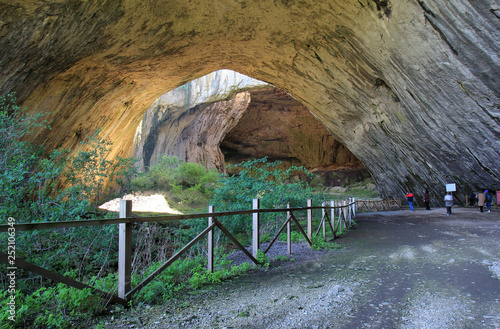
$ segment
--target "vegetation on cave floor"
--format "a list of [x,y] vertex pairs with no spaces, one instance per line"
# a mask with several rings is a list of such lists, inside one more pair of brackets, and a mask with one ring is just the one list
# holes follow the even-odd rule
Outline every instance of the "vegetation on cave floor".
[[[131,182],[131,189],[140,195],[148,195],[158,193],[164,196],[169,206],[184,213],[204,212],[209,205],[215,205],[219,210],[226,209],[226,199],[218,197],[222,193],[230,194],[229,191],[239,191],[239,200],[231,199],[236,206],[231,209],[246,209],[252,202],[251,198],[260,197],[267,193],[265,202],[286,206],[286,203],[278,199],[289,198],[299,206],[303,205],[308,197],[319,201],[335,201],[344,200],[347,196],[356,198],[371,199],[378,198],[379,195],[371,177],[359,182],[340,172],[331,174],[343,185],[339,186],[326,186],[324,177],[310,173],[303,167],[292,166],[288,168],[283,168],[280,161],[267,162],[267,158],[256,159],[226,166],[228,171],[234,174],[223,175],[215,170],[209,170],[200,164],[182,162],[177,157],[161,156],[156,164],[150,167],[148,171],[139,173]],[[292,191],[300,180],[303,184],[302,188],[307,187],[309,195],[305,195],[302,200],[272,185],[283,186]],[[242,191],[246,191],[250,196],[242,195]],[[223,209],[219,208],[222,203]]]
[[[184,163],[175,158],[165,157],[146,173],[136,173],[133,159],[116,158],[113,162],[106,157],[112,146],[110,141],[100,138],[98,132],[82,142],[85,148],[74,156],[69,150],[57,149],[47,153],[38,145],[24,140],[38,129],[49,129],[42,115],[30,116],[15,105],[15,98],[10,96],[0,97],[0,132],[1,136],[0,161],[0,218],[14,218],[17,223],[76,220],[85,220],[91,218],[115,218],[118,214],[99,211],[97,206],[111,197],[117,188],[121,193],[133,191],[162,191],[171,203],[186,212],[205,211],[208,204],[217,204],[218,210],[249,209],[253,198],[260,198],[262,208],[285,207],[287,202],[294,206],[302,206],[307,198],[312,198],[316,204],[325,199],[326,193],[303,167],[292,167],[285,170],[277,169],[277,163],[268,163],[266,159],[258,159],[240,164],[240,175],[223,176],[198,164]],[[99,226],[16,232],[16,256],[52,271],[60,273],[99,289],[112,292],[116,290],[117,254],[117,226]],[[106,310],[105,301],[91,295],[89,290],[79,290],[42,278],[20,269],[16,274],[16,322],[9,321],[6,303],[1,305],[0,323],[2,328],[15,326],[52,328],[78,326],[81,321]],[[216,233],[217,272],[211,273],[206,272],[205,247],[203,243],[196,244],[183,259],[179,260],[135,296],[134,303],[162,301],[189,287],[196,289],[207,283],[216,283],[229,277],[245,273],[251,266],[247,263],[234,267],[226,257],[229,250],[226,237]],[[158,223],[148,223],[134,226],[133,273],[133,284],[138,282],[206,227],[206,219],[199,219],[166,225]],[[242,216],[221,220],[243,244],[248,244],[251,221]],[[282,218],[276,215],[262,216],[263,241],[272,236]],[[9,296],[6,264],[0,263],[0,300],[6,300]],[[0,248],[7,251],[7,239],[2,239]],[[300,240],[300,235],[293,234],[293,239]]]

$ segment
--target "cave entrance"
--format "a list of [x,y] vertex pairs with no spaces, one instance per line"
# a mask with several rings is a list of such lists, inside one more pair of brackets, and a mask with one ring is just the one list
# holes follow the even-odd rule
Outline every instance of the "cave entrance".
[[220,145],[226,164],[233,164],[265,156],[271,161],[280,160],[285,167],[292,165],[302,166],[322,176],[327,186],[340,186],[362,181],[370,176],[368,172],[363,165],[345,146],[338,142],[317,118],[301,103],[287,93],[272,86],[249,90],[251,100],[246,110],[238,122],[225,136]]
[[182,161],[204,163],[209,167],[225,170],[226,164],[233,164],[257,158],[267,157],[270,161],[279,160],[286,166],[295,165],[304,167],[322,177],[326,186],[344,186],[362,181],[371,177],[365,167],[345,146],[338,142],[316,117],[303,105],[287,93],[265,83],[229,70],[221,70],[193,81],[163,95],[150,106],[138,128],[134,141],[133,156],[141,158],[143,168],[154,165],[161,155],[178,156]]

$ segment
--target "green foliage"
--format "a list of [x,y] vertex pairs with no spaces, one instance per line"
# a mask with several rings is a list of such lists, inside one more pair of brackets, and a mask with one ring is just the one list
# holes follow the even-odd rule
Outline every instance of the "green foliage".
[[[145,287],[134,296],[134,302],[148,301],[149,303],[154,302],[159,302],[167,300],[180,291],[187,288],[196,289],[208,284],[217,284],[229,278],[245,274],[252,268],[248,262],[235,266],[231,266],[231,261],[226,260],[226,255],[216,258],[214,272],[210,272],[206,270],[206,259],[201,256],[191,257],[176,261],[166,269],[152,282]],[[138,283],[160,266],[163,262],[157,262],[142,275],[135,275],[132,280],[134,285]]]
[[317,235],[313,235],[311,238],[312,245],[312,249],[315,250],[322,250],[327,248],[327,245],[325,241],[322,237]]
[[[292,231],[290,235],[291,235],[291,242],[299,242],[306,241],[305,237],[302,234],[302,233],[296,231]],[[282,232],[279,236],[278,239],[281,241],[287,241],[287,236],[286,232]]]
[[[67,286],[63,284],[57,284],[59,285],[47,288],[43,287],[28,295],[24,295],[20,292],[16,292],[16,314],[13,322],[7,319],[8,314],[6,303],[2,305],[0,317],[1,328],[15,327],[24,327],[28,324],[33,327],[42,328],[65,328],[72,327],[78,322],[87,317],[100,313],[103,309],[105,302],[100,298],[92,295],[90,289],[81,290]],[[8,296],[5,291],[0,292],[0,299],[6,300]]]
[[307,197],[310,197],[312,192],[310,188],[302,177],[312,175],[303,167],[292,166],[286,170],[277,168],[282,163],[279,161],[268,163],[266,158],[261,158],[240,163],[236,165],[228,165],[228,169],[234,169],[240,172],[238,175],[228,176],[223,177],[221,184],[214,193],[213,203],[224,209],[246,209],[255,197],[261,199],[261,208],[271,208],[286,207],[288,202],[292,206],[301,205]]
[[[279,169],[280,161],[268,163],[266,158],[243,162],[236,165],[229,165],[228,169],[240,172],[236,175],[226,175],[222,177],[218,186],[215,190],[211,203],[217,206],[216,211],[224,211],[248,209],[252,206],[252,200],[256,198],[260,199],[260,208],[285,208],[289,203],[291,207],[304,206],[306,199],[313,197],[312,190],[304,178],[312,176],[305,168],[293,166],[287,169]],[[220,218],[221,222],[234,234],[243,237],[242,243],[246,243],[250,236],[252,221],[242,215],[229,218]],[[278,222],[282,220],[283,214],[261,214],[261,224],[265,230],[278,227]],[[204,226],[203,222],[198,229]]]
[[82,148],[75,157],[69,158],[64,173],[70,185],[66,190],[66,194],[71,199],[90,200],[96,209],[106,193],[105,187],[115,183],[120,184],[123,189],[128,189],[131,184],[131,178],[136,175],[136,169],[135,164],[139,159],[125,158],[117,157],[117,160],[108,160],[107,156],[111,150],[112,144],[110,140],[99,138],[100,131],[98,130],[91,136],[80,143]]
[[273,258],[274,261],[292,261],[292,262],[296,260],[294,258],[287,255],[278,255]]
[[342,249],[341,245],[336,242],[326,241],[320,236],[318,235],[313,235],[311,239],[312,245],[312,249],[315,250],[321,250],[330,249],[337,250]]
[[[16,292],[16,311],[15,322],[8,320],[9,315],[7,303],[2,303],[0,310],[0,320],[1,328],[22,327],[28,325],[33,327],[56,328],[78,327],[79,323],[90,317],[102,313],[106,306],[106,301],[96,296],[92,295],[90,289],[81,290],[61,284],[55,286],[39,288],[31,294],[25,295],[18,290]],[[216,270],[212,273],[206,270],[206,261],[204,257],[198,256],[177,260],[160,274],[157,278],[147,285],[134,296],[134,303],[146,302],[151,303],[160,303],[173,297],[181,291],[188,288],[197,289],[208,284],[217,284],[227,279],[247,273],[253,267],[247,262],[233,267],[225,255],[216,259],[215,266]],[[104,291],[116,291],[117,274],[113,273],[101,278],[93,277],[86,283]],[[160,261],[155,263],[142,274],[135,274],[132,278],[132,284],[136,285],[161,266],[164,262]],[[0,300],[6,300],[9,296],[8,289],[0,290]],[[76,272],[65,274],[75,278]]]
[[[125,185],[133,173],[135,160],[118,158],[115,162],[107,159],[112,143],[100,138],[97,133],[82,142],[81,151],[74,156],[70,156],[70,150],[58,149],[46,153],[40,145],[26,141],[28,136],[40,129],[49,129],[48,125],[42,119],[44,114],[29,115],[15,104],[16,100],[11,94],[0,98],[0,218],[14,217],[17,223],[47,221],[75,220],[88,218],[107,192],[104,187],[106,182]],[[115,270],[117,254],[116,245],[117,228],[113,226],[106,227],[74,228],[20,232],[16,234],[16,256],[56,272],[63,273],[80,280],[98,272],[100,278],[93,277],[92,282],[101,285],[107,274]],[[17,283],[17,326],[31,325],[50,328],[67,327],[77,319],[99,312],[103,303],[99,298],[90,296],[88,290],[78,290],[62,285],[40,289],[39,281],[28,272],[20,271]],[[0,264],[0,273],[6,273],[5,264]],[[0,248],[6,250],[6,238],[0,244]],[[107,288],[112,289],[108,283]]]
[[37,221],[76,219],[83,217],[91,209],[91,204],[96,209],[103,196],[105,183],[127,183],[127,177],[133,176],[134,164],[136,160],[119,158],[113,161],[106,159],[111,147],[111,142],[98,136],[99,132],[82,142],[81,149],[76,156],[69,156],[70,150],[56,149],[46,154],[41,146],[24,140],[28,135],[32,134],[38,129],[49,129],[45,121],[40,120],[45,114],[29,115],[15,104],[16,99],[11,95],[0,97],[0,216],[5,217],[11,216],[16,218],[17,223]]
[[0,216],[5,218],[17,215],[16,209],[18,205],[24,202],[26,197],[34,186],[26,181],[32,173],[34,167],[38,161],[39,156],[42,150],[23,139],[32,134],[38,129],[47,127],[46,122],[41,121],[42,114],[30,116],[15,104],[16,100],[13,94],[8,95],[0,97]]
[[132,180],[132,188],[138,190],[151,190],[167,192],[167,197],[172,201],[177,203],[177,207],[182,210],[194,207],[206,207],[208,201],[212,198],[213,192],[216,187],[220,175],[216,170],[208,169],[201,164],[183,162],[177,157],[162,155],[156,164],[148,168],[147,172],[142,173]]
[[261,266],[265,267],[269,267],[270,265],[270,260],[269,256],[266,255],[263,251],[259,249],[257,252],[257,256],[256,259]]
[[272,240],[273,236],[271,233],[268,232],[264,233],[264,234],[260,236],[259,241],[260,243],[264,243],[269,242]]

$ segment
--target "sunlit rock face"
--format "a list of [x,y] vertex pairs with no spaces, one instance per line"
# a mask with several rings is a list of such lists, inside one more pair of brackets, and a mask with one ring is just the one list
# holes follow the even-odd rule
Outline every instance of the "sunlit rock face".
[[266,86],[266,83],[229,70],[220,70],[190,82],[159,97],[147,110],[137,129],[132,148],[132,156],[139,159],[139,169],[143,170],[147,167],[154,165],[161,155],[176,156],[184,161],[205,163],[207,167],[225,170],[225,162],[219,146],[225,136],[238,122],[250,103],[250,94],[244,90]]
[[162,94],[195,79],[222,68],[230,69],[271,84],[291,95],[309,109],[335,138],[349,149],[369,170],[384,196],[399,197],[409,188],[419,195],[426,188],[441,199],[445,183],[455,182],[458,186],[457,196],[462,196],[474,188],[500,189],[500,176],[497,169],[500,152],[500,59],[500,9],[497,2],[465,0],[411,0],[387,1],[371,0],[203,1],[74,1],[52,0],[44,1],[0,0],[0,94],[16,91],[21,104],[34,111],[49,111],[48,119],[53,129],[36,137],[48,147],[73,147],[98,128],[116,143],[111,156],[130,154],[136,129],[149,105]]
[[225,171],[225,163],[233,163],[267,156],[270,161],[279,160],[285,165],[303,166],[309,169],[335,170],[339,168],[343,170],[355,169],[358,177],[358,171],[365,168],[347,148],[334,139],[330,132],[299,102],[287,94],[265,83],[228,70],[221,70],[203,77],[171,91],[162,96],[149,107],[137,129],[132,152],[132,156],[140,159],[139,165],[142,170],[157,163],[161,155],[177,156],[185,161],[205,163],[209,167]]

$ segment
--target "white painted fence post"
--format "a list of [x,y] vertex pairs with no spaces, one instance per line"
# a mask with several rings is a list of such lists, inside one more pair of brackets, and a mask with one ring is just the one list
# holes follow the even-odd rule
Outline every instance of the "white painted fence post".
[[353,202],[353,217],[356,218],[357,207],[357,203],[356,198],[352,198]]
[[322,226],[323,240],[326,241],[326,219],[325,219],[327,211],[326,210],[325,205],[326,207],[326,202],[323,202],[322,205]]
[[[126,299],[126,295],[131,289],[131,271],[132,237],[132,223],[119,223],[118,269],[118,297]],[[131,216],[132,204],[132,200],[120,200],[119,218],[126,218]]]
[[[307,234],[310,240],[312,237],[312,209],[308,209],[307,212]],[[308,199],[307,202],[307,206],[308,208],[312,207],[312,199]]]
[[[291,248],[292,244],[291,239],[291,221],[289,220],[288,219],[290,219],[290,211],[287,211],[287,220],[288,220],[287,225],[287,246],[288,254],[290,255],[292,252]],[[287,208],[290,208],[290,204],[287,204]]]
[[[257,258],[257,254],[260,247],[259,239],[260,239],[259,233],[260,225],[260,215],[257,211],[252,214],[253,221],[253,225],[252,244],[252,253],[253,257]],[[253,199],[253,210],[258,210],[260,206],[260,200],[258,199]]]
[[330,201],[330,206],[332,207],[330,212],[331,214],[331,224],[334,231],[333,234],[335,239],[336,234],[335,229],[335,211],[334,206],[335,208],[335,203],[334,201]]
[[[208,256],[208,260],[207,269],[210,273],[214,271],[214,231],[213,229],[208,232],[207,236],[208,240],[208,251],[207,249]],[[213,217],[210,216],[208,219],[208,226],[212,225],[214,221],[213,222]],[[210,205],[208,209],[209,214],[214,212],[214,206]]]
[[352,206],[350,205],[352,198],[349,198],[348,201],[348,210],[349,212],[348,217],[349,227],[351,226],[352,210]]

